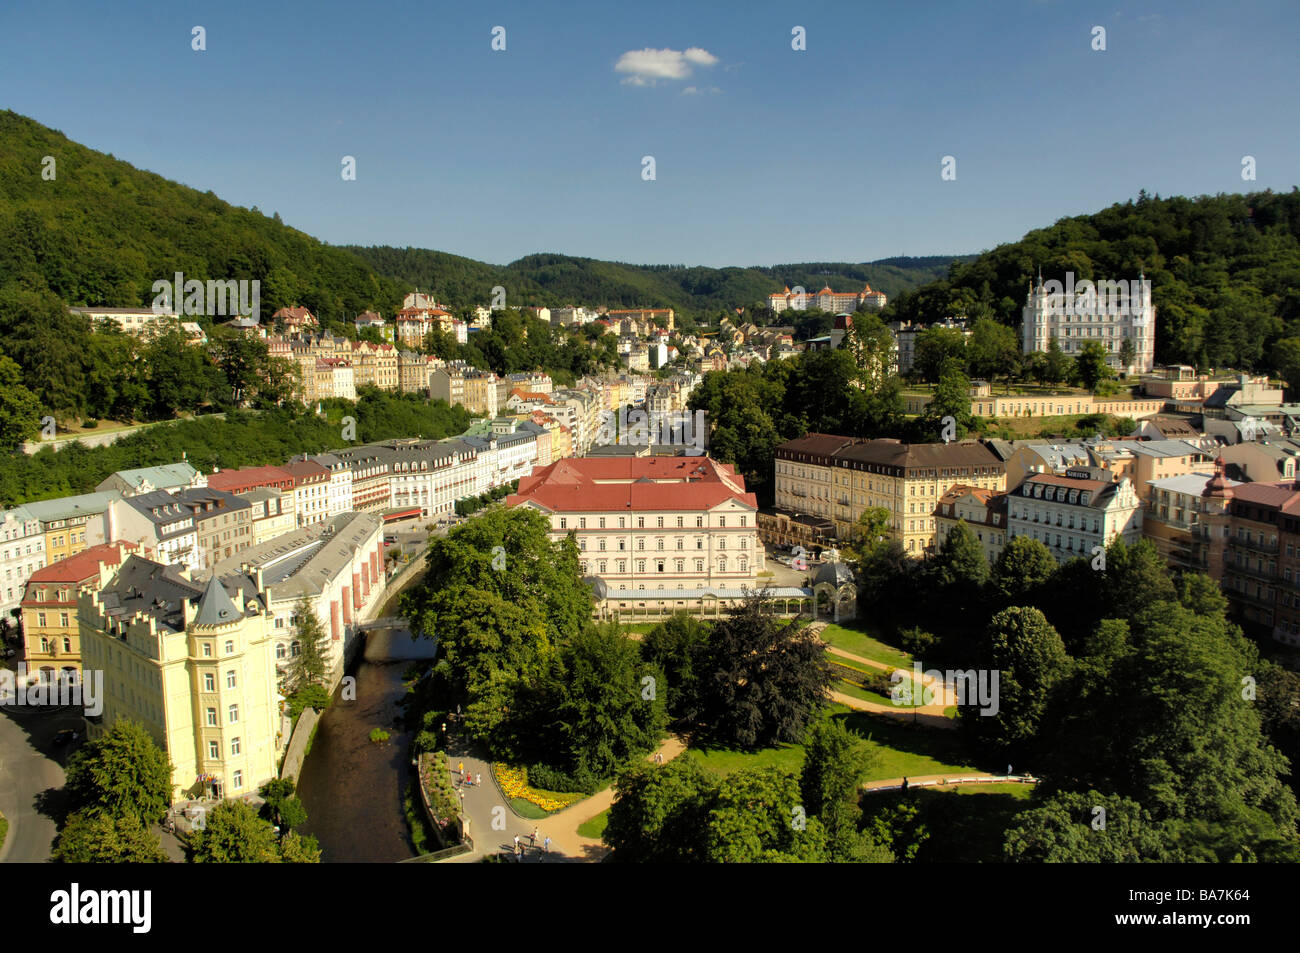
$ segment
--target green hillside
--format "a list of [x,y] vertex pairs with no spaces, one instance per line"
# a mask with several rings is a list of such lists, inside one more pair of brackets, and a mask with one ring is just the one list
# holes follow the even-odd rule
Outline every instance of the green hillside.
[[[391,309],[404,291],[395,281],[379,278],[351,253],[324,244],[257,211],[240,208],[71,141],[61,134],[9,110],[0,112],[0,294],[17,289],[52,293],[71,305],[137,306],[151,302],[153,282],[180,272],[195,279],[259,279],[262,312],[265,316],[284,305],[302,304],[326,319],[349,319],[371,306]],[[56,159],[54,180],[42,178],[44,156]]]
[[951,275],[891,301],[884,317],[930,321],[954,314],[989,315],[1018,328],[1029,280],[1041,269],[1044,279],[1064,280],[1065,271],[1074,271],[1075,280],[1134,279],[1142,269],[1151,283],[1156,312],[1156,361],[1283,372],[1300,364],[1300,195],[1294,187],[1289,193],[1224,194],[1194,198],[1146,196],[1091,214],[1064,219],[957,265]]
[[710,316],[717,312],[765,303],[769,293],[800,284],[811,292],[829,283],[836,291],[859,290],[866,282],[892,296],[947,275],[952,262],[972,259],[937,256],[925,258],[892,258],[865,264],[811,263],[758,267],[715,268],[680,265],[637,265],[546,253],[527,256],[502,267],[435,251],[409,248],[347,246],[378,273],[399,280],[402,284],[427,289],[458,308],[487,302],[493,286],[505,287],[508,301],[549,306],[576,304],[613,307],[672,307],[697,317]]

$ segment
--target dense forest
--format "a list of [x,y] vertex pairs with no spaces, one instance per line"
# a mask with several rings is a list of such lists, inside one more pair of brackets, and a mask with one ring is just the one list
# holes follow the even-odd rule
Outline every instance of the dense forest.
[[1163,198],[1145,195],[1094,214],[1063,219],[968,261],[955,263],[945,278],[892,299],[884,313],[885,320],[936,320],[950,315],[989,316],[1018,329],[1029,281],[1041,270],[1044,279],[1064,280],[1065,271],[1073,271],[1076,280],[1135,279],[1141,271],[1151,282],[1156,314],[1156,362],[1284,372],[1300,353],[1300,339],[1278,351],[1279,342],[1300,338],[1300,192],[1293,191]]
[[551,306],[578,305],[617,307],[672,307],[695,319],[741,307],[765,306],[769,293],[799,284],[811,293],[828,284],[836,291],[858,291],[867,283],[891,296],[942,277],[954,260],[971,260],[940,256],[921,258],[892,258],[865,264],[811,263],[756,267],[715,268],[680,265],[636,265],[553,254],[533,254],[504,266],[495,266],[437,251],[409,248],[348,246],[378,273],[399,280],[402,284],[431,290],[441,299],[458,308],[486,303],[494,286],[506,288],[508,304]]

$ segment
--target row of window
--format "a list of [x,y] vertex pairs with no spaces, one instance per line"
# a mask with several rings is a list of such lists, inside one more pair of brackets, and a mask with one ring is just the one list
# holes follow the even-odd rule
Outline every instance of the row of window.
[[[698,514],[695,518],[695,524],[696,528],[705,526],[705,517]],[[568,517],[559,517],[559,529],[568,529]],[[577,529],[587,529],[587,517],[579,517]],[[606,529],[606,517],[597,517],[597,528]],[[626,523],[628,517],[618,516],[618,528],[627,528]],[[637,528],[645,528],[645,516],[637,516]],[[717,525],[720,529],[726,527],[726,516],[719,516]],[[660,515],[657,519],[657,528],[665,528],[665,517]],[[747,527],[747,516],[741,514],[738,526]],[[684,517],[676,516],[676,527],[684,528]]]
[[[607,537],[597,537],[597,547],[599,551],[606,551]],[[675,537],[675,549],[679,551],[684,550],[684,537]],[[739,540],[739,549],[744,550],[748,549],[748,537],[741,536]],[[661,537],[656,539],[656,550],[662,552],[665,548],[665,539]],[[640,551],[645,550],[645,537],[639,537],[636,541],[636,549]],[[586,537],[580,537],[578,541],[579,549],[584,552],[587,550],[587,541]],[[727,548],[725,536],[717,539],[717,549],[722,550]],[[696,537],[696,549],[702,551],[705,547],[703,537]],[[621,551],[626,550],[626,540],[619,537],[617,549]]]
[[[729,563],[727,557],[718,557],[716,569],[720,572],[727,572]],[[679,573],[686,572],[686,559],[674,559],[674,572]],[[606,574],[608,570],[609,560],[599,560],[594,563],[599,574]],[[738,572],[748,572],[749,560],[741,556],[738,560]],[[617,568],[615,573],[626,573],[628,560],[621,559],[615,561]],[[705,559],[694,559],[694,572],[701,573],[705,571]],[[647,560],[635,560],[636,573],[646,573]],[[666,570],[667,560],[655,560],[655,571],[663,574]],[[592,563],[585,560],[581,562],[583,574],[589,573]]]

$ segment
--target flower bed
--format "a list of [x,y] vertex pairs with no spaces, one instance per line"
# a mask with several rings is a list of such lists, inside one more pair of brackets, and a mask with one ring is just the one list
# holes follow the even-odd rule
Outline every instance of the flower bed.
[[527,769],[522,767],[511,767],[503,763],[494,763],[492,767],[497,782],[507,799],[520,798],[550,813],[561,810],[585,798],[585,793],[560,793],[539,790],[529,787]]

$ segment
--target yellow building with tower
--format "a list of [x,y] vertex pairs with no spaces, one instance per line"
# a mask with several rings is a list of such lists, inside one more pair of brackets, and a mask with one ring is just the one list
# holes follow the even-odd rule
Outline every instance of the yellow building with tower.
[[78,607],[83,668],[103,671],[104,695],[102,714],[86,718],[88,738],[100,735],[121,718],[142,723],[167,754],[173,766],[174,799],[196,796],[236,797],[256,792],[261,785],[278,776],[279,757],[288,739],[283,735],[274,654],[273,626],[260,570],[195,582],[182,566],[165,566],[133,554],[116,571],[106,566],[100,590],[82,589]]

